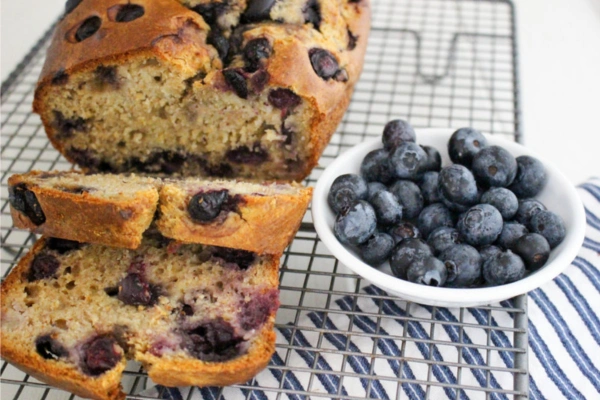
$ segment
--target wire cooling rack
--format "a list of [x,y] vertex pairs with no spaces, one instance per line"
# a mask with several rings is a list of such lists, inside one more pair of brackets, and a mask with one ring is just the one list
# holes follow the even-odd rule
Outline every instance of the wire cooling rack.
[[[319,240],[312,227],[311,216],[307,213],[302,228],[284,256],[281,272],[281,307],[277,317],[277,352],[268,368],[247,384],[208,391],[192,388],[181,393],[189,400],[209,393],[209,398],[283,399],[336,398],[386,398],[471,399],[506,398],[523,399],[528,397],[526,296],[520,296],[507,304],[469,309],[452,310],[452,318],[444,309],[421,306],[389,296],[364,282],[334,258]],[[405,118],[415,126],[461,127],[469,126],[517,140],[521,137],[517,50],[514,7],[510,1],[394,0],[372,0],[373,22],[364,71],[343,121],[307,183],[313,186],[324,168],[340,153],[370,136],[379,136],[386,121],[395,118]],[[35,240],[35,236],[12,228],[7,201],[7,180],[9,175],[35,169],[67,169],[71,167],[48,143],[37,115],[31,113],[33,92],[51,34],[51,28],[2,85],[1,143],[2,165],[1,191],[2,277],[6,275]],[[48,386],[2,362],[1,387],[3,400],[72,399],[76,397]],[[138,363],[129,363],[122,383],[129,399],[178,399],[168,389],[144,391],[152,385]],[[450,382],[437,376],[440,368],[457,378]],[[353,344],[365,338],[374,339],[370,349]],[[396,346],[398,354],[381,351],[381,344]],[[398,328],[388,332],[380,328],[392,319]],[[334,327],[325,321],[344,318],[345,324]],[[491,383],[502,375],[506,384],[500,387]],[[325,391],[323,381],[338,385]],[[375,305],[375,309],[359,308],[366,302]],[[469,383],[472,376],[478,377],[479,385]],[[356,360],[364,361],[363,370],[356,367]],[[383,364],[397,366],[389,370],[379,368]],[[512,317],[507,319],[496,318],[507,313]],[[377,391],[383,382],[387,391]],[[504,344],[497,343],[500,336],[506,339]],[[439,352],[453,356],[440,358]]]

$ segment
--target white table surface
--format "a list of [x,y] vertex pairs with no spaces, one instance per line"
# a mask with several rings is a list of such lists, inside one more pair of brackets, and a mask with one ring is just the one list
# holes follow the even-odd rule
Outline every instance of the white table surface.
[[[526,145],[552,161],[575,184],[593,175],[600,176],[600,0],[515,0],[517,8],[522,94],[523,128]],[[65,0],[4,0],[1,5],[1,76],[2,82],[62,11]]]

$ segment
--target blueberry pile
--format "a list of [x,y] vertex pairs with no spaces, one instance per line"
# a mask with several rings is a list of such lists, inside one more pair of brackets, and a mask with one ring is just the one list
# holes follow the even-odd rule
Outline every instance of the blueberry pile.
[[375,267],[388,260],[394,275],[407,281],[433,286],[461,288],[500,285],[516,281],[543,266],[549,258],[550,251],[564,239],[566,232],[563,220],[534,198],[544,187],[547,181],[547,174],[542,162],[530,156],[515,157],[502,147],[487,144],[485,136],[473,128],[462,128],[453,133],[448,143],[448,152],[453,164],[442,168],[440,153],[432,147],[417,145],[414,129],[404,120],[392,120],[385,126],[382,137],[383,148],[371,151],[361,162],[360,174],[344,174],[335,179],[328,194],[328,204],[337,215],[333,232],[340,242],[355,249],[365,262]]

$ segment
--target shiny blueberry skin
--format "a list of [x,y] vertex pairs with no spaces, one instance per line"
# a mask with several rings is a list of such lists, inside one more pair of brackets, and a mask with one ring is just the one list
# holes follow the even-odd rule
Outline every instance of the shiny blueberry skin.
[[372,236],[376,229],[377,221],[374,209],[368,202],[361,200],[350,207],[342,211],[338,216],[334,225],[334,233],[337,239],[342,243],[356,246],[366,242]]
[[480,248],[479,251],[483,263],[484,263],[493,256],[497,254],[502,252],[502,250],[500,247],[493,245],[488,245]]
[[455,228],[451,227],[443,226],[445,227],[440,227],[431,232],[427,239],[428,245],[433,249],[434,255],[438,255],[444,251],[448,248],[461,243],[460,236],[458,232]]
[[534,197],[538,195],[546,185],[548,178],[546,170],[541,161],[531,156],[524,155],[516,158],[517,166],[517,174],[512,184],[508,187],[517,197],[521,199]]
[[483,275],[485,282],[491,285],[500,285],[517,281],[523,278],[526,272],[523,260],[517,255],[508,250],[506,252],[502,252],[495,255],[488,259],[483,265]]
[[475,248],[466,244],[458,244],[446,249],[439,257],[445,264],[449,272],[449,276],[445,285],[449,287],[462,288],[471,287],[481,282],[481,257]]
[[477,203],[479,195],[477,185],[474,177],[470,170],[460,164],[455,164],[444,168],[439,172],[438,181],[439,194],[443,201],[451,210],[461,212],[464,208],[469,207]]
[[416,143],[416,135],[412,126],[408,122],[398,119],[396,120],[392,120],[387,123],[384,128],[382,137],[382,141],[384,148],[390,151],[394,149],[404,142],[409,142]]
[[97,16],[91,16],[84,21],[77,30],[75,34],[75,41],[80,42],[88,38],[96,33],[100,29],[102,22],[101,18]]
[[463,165],[470,168],[474,156],[483,148],[487,147],[487,140],[480,131],[470,128],[461,128],[453,133],[448,143],[448,151],[450,158],[454,163]]
[[441,201],[441,199],[438,188],[439,173],[435,171],[427,171],[423,176],[420,182],[419,186],[426,205],[436,203]]
[[409,267],[407,271],[407,280],[411,282],[436,287],[440,287],[444,285],[448,276],[447,269],[444,263],[435,257],[429,257],[423,260],[413,262]]
[[415,143],[409,142],[404,142],[399,145],[390,151],[389,163],[392,172],[396,178],[416,180],[422,177],[427,160],[427,155],[421,147]]
[[423,236],[423,237],[428,238],[429,234],[439,227],[454,227],[456,220],[455,215],[446,207],[441,203],[434,203],[424,208],[421,212],[418,218],[417,225]]
[[389,191],[394,194],[403,208],[403,218],[409,220],[417,218],[421,212],[424,206],[424,199],[418,186],[414,182],[406,180],[399,180],[389,187]]
[[375,181],[387,184],[394,178],[389,163],[389,154],[387,150],[383,149],[378,149],[370,152],[366,155],[361,164],[360,173],[367,182],[371,182]]
[[407,271],[411,264],[416,261],[420,261],[433,256],[431,248],[421,239],[406,239],[399,243],[393,251],[390,260],[390,264],[393,274],[399,278],[406,280],[407,278]]
[[361,257],[366,263],[372,266],[377,266],[383,263],[390,257],[395,245],[394,239],[389,235],[385,233],[376,232],[370,239],[359,248]]
[[496,241],[495,244],[505,249],[512,249],[516,241],[521,237],[529,232],[527,228],[523,225],[517,222],[511,221],[513,222],[506,222],[503,227],[501,232]]
[[416,226],[411,223],[406,221],[403,221],[399,223],[388,229],[387,233],[388,232],[394,240],[396,245],[406,239],[417,239],[421,238],[421,234],[419,230]]
[[367,185],[368,191],[367,198],[370,203],[372,197],[378,192],[383,190],[387,192],[387,188],[383,183],[377,182],[369,182]]
[[529,224],[532,217],[541,211],[546,210],[546,207],[539,201],[535,199],[525,199],[519,201],[519,206],[517,212],[515,216],[515,220],[529,228]]
[[23,213],[36,225],[41,225],[46,221],[46,217],[34,192],[28,189],[24,182],[13,186],[9,186],[9,201],[13,208]]
[[339,64],[337,60],[334,55],[330,52],[324,49],[314,48],[309,51],[309,55],[310,61],[315,72],[318,76],[325,80],[328,80],[335,77],[339,70]]
[[197,193],[191,198],[188,204],[187,209],[191,219],[197,222],[209,222],[215,219],[221,213],[221,207],[228,197],[228,190],[225,189],[221,190],[217,190]]
[[488,204],[480,204],[470,208],[468,211],[461,215],[457,224],[457,229],[466,243],[476,246],[482,246],[494,243],[502,231],[503,225],[502,217],[499,211],[494,207]]
[[494,187],[483,193],[479,202],[493,205],[500,213],[505,221],[511,220],[516,215],[519,205],[517,197],[513,192],[505,188]]
[[243,99],[247,99],[249,94],[248,86],[244,75],[241,71],[234,69],[222,70],[222,72],[224,77],[226,81],[233,90],[239,97]]
[[514,181],[517,171],[517,163],[515,157],[504,148],[497,146],[490,146],[481,150],[473,157],[472,168],[473,173],[478,183],[485,187],[507,187]]
[[566,230],[563,219],[559,215],[547,210],[543,210],[533,216],[530,221],[530,229],[532,232],[541,234],[547,240],[550,247],[552,249],[559,245],[564,239],[566,235]]
[[383,190],[378,192],[368,200],[374,209],[376,214],[378,224],[384,226],[394,225],[402,220],[403,208],[399,203],[397,199],[393,194],[386,190]]
[[366,181],[361,176],[354,174],[344,174],[336,178],[332,184],[328,194],[328,204],[335,213],[338,213],[351,206],[358,200],[367,200],[368,190]]
[[430,146],[421,146],[427,155],[427,161],[424,163],[423,168],[424,171],[434,171],[438,172],[441,170],[441,166],[442,162],[440,153],[434,148]]
[[550,246],[545,238],[541,235],[537,233],[529,233],[524,235],[516,241],[512,249],[515,254],[519,255],[525,264],[527,271],[534,271],[542,267],[548,259],[550,254]]

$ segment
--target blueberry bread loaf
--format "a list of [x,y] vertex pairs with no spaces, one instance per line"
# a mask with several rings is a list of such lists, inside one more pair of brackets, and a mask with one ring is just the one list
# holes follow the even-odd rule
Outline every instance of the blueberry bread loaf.
[[76,172],[44,172],[35,171],[20,175],[14,175],[9,178],[9,197],[14,226],[49,236],[83,242],[135,249],[141,242],[143,234],[155,217],[156,225],[163,235],[183,242],[205,244],[247,250],[262,254],[280,254],[291,241],[299,227],[312,195],[312,188],[305,188],[298,184],[256,183],[229,180],[165,179],[107,174],[83,174]]
[[88,171],[175,173],[186,176],[249,177],[263,179],[301,180],[309,174],[344,114],[361,71],[370,25],[369,0],[138,0],[127,2],[112,0],[69,0],[64,17],[57,26],[35,94],[34,109],[41,117],[51,142],[68,159]]
[[154,382],[168,386],[191,385],[227,385],[247,381],[267,365],[275,346],[274,318],[278,305],[278,256],[258,256],[253,253],[199,245],[180,245],[163,238],[147,238],[136,251],[48,238],[40,239],[3,282],[1,288],[1,354],[3,358],[38,379],[87,398],[103,400],[125,398],[119,384],[127,359],[140,361]]

